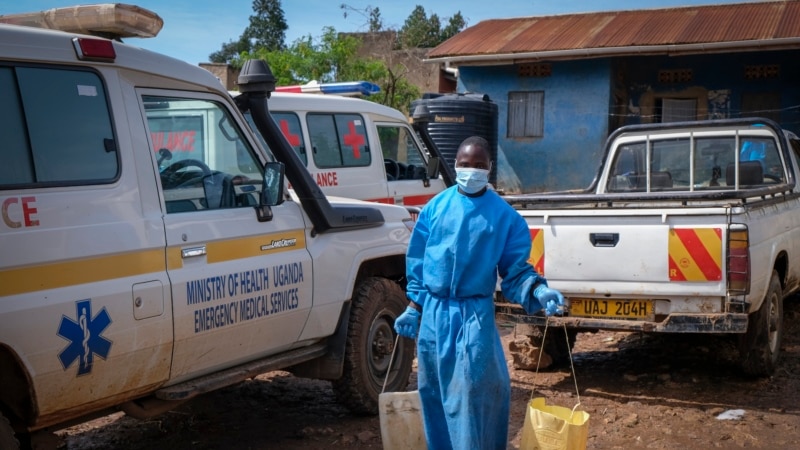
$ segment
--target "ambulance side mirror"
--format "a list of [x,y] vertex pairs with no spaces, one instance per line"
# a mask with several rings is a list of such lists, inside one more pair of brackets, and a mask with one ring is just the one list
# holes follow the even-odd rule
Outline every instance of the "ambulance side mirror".
[[437,157],[431,157],[428,159],[426,171],[428,179],[438,178],[439,174],[439,167],[440,159]]
[[265,166],[260,204],[255,208],[258,220],[264,222],[272,220],[272,211],[270,207],[280,205],[285,200],[285,167],[283,163],[279,162],[268,162]]

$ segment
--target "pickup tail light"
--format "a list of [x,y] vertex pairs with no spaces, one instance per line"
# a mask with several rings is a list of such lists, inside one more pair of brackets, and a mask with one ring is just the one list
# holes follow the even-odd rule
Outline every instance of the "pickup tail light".
[[749,294],[750,286],[750,265],[749,242],[749,234],[746,225],[740,224],[732,224],[729,229],[727,247],[727,275],[728,295],[744,295]]

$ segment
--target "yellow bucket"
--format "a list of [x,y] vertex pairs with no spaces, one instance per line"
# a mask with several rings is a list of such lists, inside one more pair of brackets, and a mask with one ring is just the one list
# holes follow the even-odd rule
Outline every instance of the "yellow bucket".
[[524,422],[520,450],[582,450],[586,448],[588,436],[588,424],[589,414],[584,411],[577,411],[564,407],[546,405],[545,398],[533,398],[528,405]]

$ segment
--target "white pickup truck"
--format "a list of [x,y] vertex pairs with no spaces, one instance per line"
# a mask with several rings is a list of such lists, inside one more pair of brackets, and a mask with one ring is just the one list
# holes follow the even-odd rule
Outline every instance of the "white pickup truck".
[[[741,366],[745,374],[760,376],[772,374],[778,362],[783,328],[783,299],[800,287],[800,188],[797,184],[799,138],[768,119],[750,118],[621,127],[608,138],[603,162],[591,186],[584,191],[543,193],[505,197],[528,222],[532,238],[531,262],[571,303],[568,314],[550,321],[563,336],[563,324],[569,337],[545,341],[545,349],[556,361],[563,360],[567,343],[573,344],[577,331],[606,329],[658,333],[732,334],[738,339]],[[543,317],[529,316],[497,295],[498,318],[541,326],[546,322]]]

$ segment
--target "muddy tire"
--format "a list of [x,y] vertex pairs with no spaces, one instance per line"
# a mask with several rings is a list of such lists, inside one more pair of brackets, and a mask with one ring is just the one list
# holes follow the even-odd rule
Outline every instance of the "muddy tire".
[[6,450],[19,449],[19,443],[15,437],[14,432],[7,418],[0,413],[0,449]]
[[545,327],[539,326],[529,325],[520,327],[519,330],[529,337],[531,344],[535,347],[542,348],[551,361],[549,365],[540,367],[539,370],[550,370],[562,367],[569,366],[570,360],[570,353],[575,343],[577,335],[577,331],[554,326],[548,326],[545,334]]
[[770,281],[769,288],[760,308],[749,316],[747,332],[739,338],[740,365],[745,374],[753,376],[768,376],[774,374],[779,358],[783,332],[783,296],[782,287],[777,272],[773,271]]
[[[386,379],[396,335],[393,327],[395,319],[403,312],[408,304],[405,294],[398,284],[383,278],[373,277],[365,280],[358,286],[354,296],[349,324],[343,374],[342,378],[333,382],[334,391],[338,400],[354,413],[371,415],[378,414],[378,399]],[[415,354],[414,341],[400,337],[386,385],[386,392],[405,391],[407,387]]]
[[[566,330],[562,327],[549,326],[547,330],[547,334],[545,338],[544,347],[544,351],[552,358],[553,362],[552,368],[557,368],[566,366],[568,367],[570,363],[570,354],[575,343],[577,335],[577,331],[568,329]],[[540,331],[544,332],[544,327]]]

